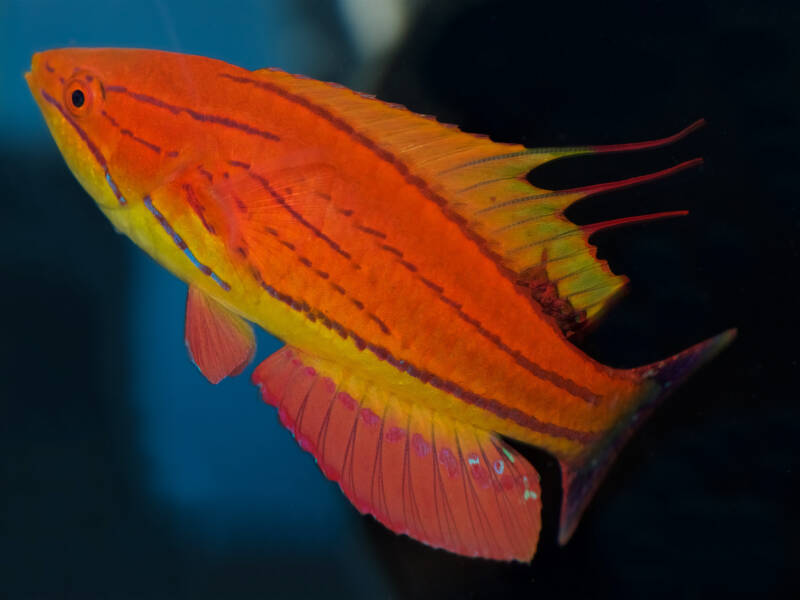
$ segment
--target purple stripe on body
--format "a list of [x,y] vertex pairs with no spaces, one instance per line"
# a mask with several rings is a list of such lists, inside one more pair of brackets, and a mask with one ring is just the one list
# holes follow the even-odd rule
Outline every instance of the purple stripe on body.
[[469,404],[487,411],[501,418],[510,420],[525,428],[535,432],[558,438],[562,438],[585,445],[597,440],[600,434],[594,432],[577,430],[542,421],[533,416],[515,408],[509,408],[497,400],[479,395],[463,388],[455,383],[438,377],[405,361],[394,357],[386,348],[367,341],[321,312],[312,308],[304,301],[296,299],[261,281],[261,287],[271,296],[315,322],[319,321],[327,328],[339,332],[345,339],[350,338],[359,350],[368,350],[378,358],[387,362],[398,369],[421,381],[458,398]]
[[[120,133],[130,138],[158,154],[162,154],[162,148],[159,146],[134,134],[130,129],[123,128],[115,118],[109,114],[103,109],[101,113],[110,123],[111,125],[120,130]],[[164,152],[167,157],[175,157],[179,155],[178,151],[173,150]]]
[[181,249],[191,261],[204,275],[208,276],[217,283],[220,287],[226,291],[230,291],[231,287],[228,283],[218,277],[212,269],[198,260],[191,251],[183,239],[169,223],[162,213],[155,207],[150,196],[145,196],[143,199],[144,204],[153,215],[165,231],[173,240],[180,250]]
[[223,116],[198,112],[188,107],[180,106],[168,103],[150,95],[140,93],[129,90],[123,86],[106,86],[108,92],[124,94],[140,102],[146,103],[167,110],[176,116],[183,113],[195,120],[200,122],[211,123],[238,130],[250,135],[258,136],[271,141],[280,141],[279,136],[267,131],[259,129],[248,124]]
[[[340,294],[348,298],[353,305],[359,310],[364,310],[365,306],[363,302],[354,297],[341,286],[329,280],[329,284]],[[298,254],[297,257],[299,262],[312,271],[315,275],[324,280],[328,280],[330,276],[328,273],[313,267],[312,262],[305,257]],[[266,227],[265,230],[282,244],[290,249],[294,251],[296,247],[287,241],[282,239],[278,231],[270,227]],[[371,313],[366,313],[368,318],[376,323],[384,334],[391,335],[391,332],[384,322],[375,315]],[[263,278],[259,274],[256,278],[263,288]],[[316,321],[316,311],[310,317],[312,321]],[[343,329],[339,330],[341,334]]]
[[135,141],[148,148],[157,154],[161,154],[161,147],[148,141],[133,134],[131,130],[127,129],[120,129],[120,133],[124,135],[128,136]]
[[63,107],[60,103],[51,96],[42,88],[40,92],[42,96],[47,102],[56,107],[62,115],[67,121],[76,131],[81,138],[86,144],[92,154],[100,166],[106,169],[107,165],[106,160],[99,149],[84,130],[80,127],[74,119]]
[[106,160],[102,153],[86,132],[63,107],[60,103],[47,93],[44,89],[40,89],[40,93],[45,100],[56,108],[67,122],[74,128],[76,132],[86,145],[98,164],[103,169],[105,177],[112,191],[120,204],[124,205],[127,203],[125,199],[122,195],[117,185],[110,174]]
[[216,235],[216,231],[213,225],[209,223],[205,216],[205,206],[200,201],[192,185],[184,182],[181,187],[185,194],[187,201],[195,213],[201,221],[205,229],[212,235]]
[[[382,239],[384,239],[387,237],[385,233],[369,227],[357,224],[356,223],[355,227],[364,232]],[[346,216],[352,215],[353,211],[349,210],[339,210],[340,213]]]

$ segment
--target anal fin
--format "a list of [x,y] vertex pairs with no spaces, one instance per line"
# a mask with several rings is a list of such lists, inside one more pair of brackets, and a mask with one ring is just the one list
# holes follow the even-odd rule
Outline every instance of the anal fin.
[[459,554],[501,560],[529,561],[535,552],[540,528],[540,482],[534,467],[492,433],[456,421],[421,406],[400,399],[325,362],[286,347],[263,362],[252,375],[266,402],[277,407],[280,420],[293,434],[302,448],[314,455],[325,476],[335,481],[360,512],[370,514],[392,531]]

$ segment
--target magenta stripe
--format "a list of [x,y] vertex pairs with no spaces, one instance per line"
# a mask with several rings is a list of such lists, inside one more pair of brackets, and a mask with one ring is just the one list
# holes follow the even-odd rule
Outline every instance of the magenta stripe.
[[208,222],[205,216],[205,206],[200,201],[192,185],[188,183],[183,183],[181,187],[185,194],[187,202],[201,221],[205,229],[212,235],[216,235],[216,231],[214,226]]
[[[351,296],[344,288],[329,280],[330,285],[339,293],[349,298],[350,302],[359,310],[364,310],[365,306],[363,302]],[[319,277],[325,280],[329,279],[330,275],[324,271],[314,268],[312,262],[303,256],[297,255],[299,262],[314,272]],[[372,313],[366,313],[368,318],[376,323],[384,334],[391,335],[391,332],[382,320]],[[282,239],[277,231],[269,226],[264,229],[278,240],[282,244],[294,251],[295,249],[294,245]],[[263,280],[259,274],[257,279],[263,288]],[[310,320],[315,321],[316,317],[312,315]]]
[[99,149],[90,138],[86,132],[81,128],[68,112],[64,109],[60,103],[51,96],[42,88],[40,92],[42,96],[47,102],[56,107],[65,119],[76,131],[80,137],[86,144],[92,154],[100,166],[106,169],[107,165],[105,158]]
[[[118,121],[104,110],[101,110],[101,114],[111,123],[111,125],[120,130],[120,133],[134,140],[158,154],[161,154],[163,148],[136,135],[129,129],[121,127]],[[178,155],[178,151],[168,151],[164,153],[168,156],[173,157]]]
[[258,136],[271,141],[280,141],[279,136],[267,131],[256,128],[248,124],[223,116],[198,112],[188,107],[180,106],[168,103],[149,95],[131,91],[123,86],[108,86],[104,89],[108,92],[124,94],[140,102],[143,102],[167,110],[175,115],[185,113],[193,119],[202,122],[217,124],[222,126],[239,130],[247,134]]
[[295,299],[260,280],[261,287],[272,297],[285,304],[314,322],[318,321],[331,330],[338,332],[342,337],[351,339],[360,350],[367,349],[378,358],[419,380],[456,397],[467,403],[492,413],[501,418],[510,420],[527,429],[553,437],[563,438],[584,445],[594,442],[599,438],[599,433],[578,430],[542,421],[533,416],[515,408],[510,408],[497,400],[479,395],[463,388],[453,382],[438,377],[403,360],[394,357],[386,348],[366,341],[354,332],[346,328],[323,313],[310,307],[305,301]]
[[78,135],[82,139],[97,162],[104,172],[107,181],[112,191],[118,200],[120,204],[124,205],[127,203],[125,199],[122,195],[116,183],[110,174],[106,160],[102,153],[89,136],[63,107],[60,103],[47,93],[44,89],[40,89],[40,93],[45,100],[56,108],[67,122],[73,127]]

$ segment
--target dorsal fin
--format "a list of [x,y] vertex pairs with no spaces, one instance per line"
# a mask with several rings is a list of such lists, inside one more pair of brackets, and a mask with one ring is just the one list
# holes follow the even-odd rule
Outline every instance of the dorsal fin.
[[617,182],[556,191],[535,187],[524,178],[529,171],[553,159],[582,154],[630,151],[658,147],[677,141],[701,125],[702,120],[671,136],[651,141],[617,145],[530,149],[521,145],[492,142],[488,137],[461,132],[456,126],[439,123],[432,117],[413,113],[400,105],[384,102],[336,84],[322,82],[272,69],[256,71],[266,85],[277,86],[283,92],[303,101],[311,110],[332,117],[385,155],[404,164],[410,176],[424,179],[426,186],[443,199],[445,207],[466,221],[471,230],[481,238],[503,266],[517,274],[518,282],[568,334],[600,314],[627,280],[612,273],[606,262],[596,258],[596,250],[587,240],[599,227],[581,227],[568,220],[563,213],[568,206],[587,196],[652,180],[699,163],[697,159],[660,172]]

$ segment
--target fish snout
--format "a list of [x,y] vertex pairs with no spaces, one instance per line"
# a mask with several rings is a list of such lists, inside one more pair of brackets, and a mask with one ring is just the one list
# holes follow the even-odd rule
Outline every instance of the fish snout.
[[52,95],[57,94],[61,84],[55,69],[50,63],[47,56],[49,52],[45,51],[36,53],[32,56],[30,70],[25,73],[24,77],[32,94],[37,101],[41,101],[42,97],[42,91],[46,91]]

